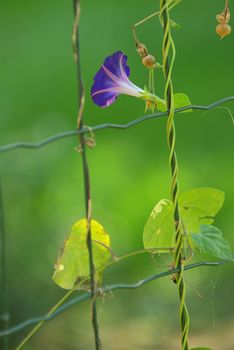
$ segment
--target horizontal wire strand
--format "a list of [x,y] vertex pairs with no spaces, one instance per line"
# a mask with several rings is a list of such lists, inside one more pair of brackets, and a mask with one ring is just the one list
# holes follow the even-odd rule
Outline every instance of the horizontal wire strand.
[[[23,149],[36,149],[41,148],[60,139],[71,137],[82,134],[92,133],[92,132],[101,130],[106,129],[126,129],[130,128],[147,120],[154,119],[165,116],[168,116],[168,111],[160,112],[142,116],[125,124],[119,124],[107,123],[96,125],[91,127],[89,126],[85,126],[78,130],[64,131],[66,132],[59,133],[35,143],[25,142],[18,142],[4,145],[0,147],[0,153],[2,153],[22,148]],[[192,105],[175,109],[175,113],[191,110],[199,110],[208,111],[213,109],[225,103],[230,102],[234,100],[234,96],[229,96],[215,102],[209,105]]]
[[[84,294],[74,298],[66,303],[60,307],[53,313],[49,316],[43,316],[35,317],[28,319],[9,328],[8,329],[0,330],[0,337],[10,335],[20,331],[25,328],[36,323],[44,321],[49,321],[54,319],[54,318],[62,313],[72,306],[79,303],[91,298],[91,293],[88,292]],[[144,285],[154,281],[161,278],[180,272],[179,268],[174,269],[170,269],[166,271],[151,276],[132,284],[124,284],[122,283],[105,286],[100,290],[102,294],[114,291],[114,290],[129,289],[135,289],[139,288]],[[216,267],[221,266],[230,262],[232,262],[228,260],[222,260],[218,261],[203,261],[187,265],[183,267],[184,271],[185,271],[200,267]]]

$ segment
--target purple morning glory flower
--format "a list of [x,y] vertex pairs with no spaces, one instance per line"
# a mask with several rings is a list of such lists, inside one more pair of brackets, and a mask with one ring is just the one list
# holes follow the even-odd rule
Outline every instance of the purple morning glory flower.
[[145,91],[134,84],[129,80],[130,70],[129,66],[127,64],[127,57],[122,51],[118,51],[113,54],[105,58],[105,60],[102,66],[96,74],[94,78],[94,82],[91,89],[91,95],[94,103],[103,108],[107,107],[115,102],[118,95],[122,94],[126,94],[132,96],[145,98],[143,97],[147,95]]

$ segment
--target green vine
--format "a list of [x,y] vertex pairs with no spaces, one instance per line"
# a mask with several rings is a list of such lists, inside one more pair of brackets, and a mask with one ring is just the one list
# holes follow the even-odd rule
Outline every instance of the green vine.
[[189,313],[186,306],[185,299],[186,292],[185,283],[183,277],[183,273],[184,265],[182,260],[183,238],[181,218],[180,219],[178,200],[179,193],[178,178],[178,165],[175,147],[176,139],[174,119],[175,111],[173,90],[173,86],[171,76],[176,53],[175,47],[171,33],[170,26],[170,20],[168,8],[168,0],[161,0],[160,5],[160,17],[162,21],[164,30],[163,45],[163,69],[166,82],[165,85],[164,96],[167,106],[168,111],[167,128],[167,140],[169,148],[169,160],[171,171],[172,180],[171,187],[171,193],[173,205],[173,211],[175,231],[175,250],[174,259],[176,268],[180,268],[180,271],[177,275],[174,280],[178,285],[180,304],[180,320],[182,335],[182,350],[188,350]]

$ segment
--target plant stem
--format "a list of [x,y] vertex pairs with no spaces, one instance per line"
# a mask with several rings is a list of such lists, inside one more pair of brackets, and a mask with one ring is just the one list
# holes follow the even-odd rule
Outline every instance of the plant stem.
[[[19,350],[23,348],[23,347],[38,330],[43,324],[44,322],[44,320],[40,320],[38,323],[38,320],[36,326],[32,329],[20,343],[16,348],[15,350]],[[77,286],[75,287],[64,295],[49,311],[46,315],[46,318],[49,318],[67,299],[74,291],[77,287]]]
[[[28,341],[39,329],[45,321],[53,318],[57,311],[62,305],[70,296],[74,292],[83,286],[90,278],[88,274],[82,281],[77,284],[62,297],[48,312],[42,319],[38,318],[34,318],[32,322],[24,321],[22,324],[26,326],[31,324],[38,323],[26,336],[17,347],[16,350],[20,350]],[[173,252],[174,248],[167,247],[169,248],[165,248],[149,249],[143,249],[127,253],[121,256],[116,256],[109,262],[97,270],[96,272],[101,272],[110,266],[127,258],[142,254],[151,253],[157,254],[157,250],[168,250]],[[9,333],[5,329],[0,331],[0,337],[4,335]],[[20,326],[21,324],[19,324],[19,328],[17,325],[12,327],[13,329],[20,330],[25,328]],[[81,295],[80,299],[81,298],[83,300]]]
[[228,0],[226,0],[225,5],[225,12],[228,8]]
[[[175,260],[175,267],[181,269],[174,280],[178,285],[180,304],[180,319],[182,335],[182,350],[188,350],[188,341],[187,341],[189,326],[189,316],[185,302],[185,295],[186,293],[184,281],[182,277],[184,268],[182,261],[183,238],[181,226],[181,221],[179,212],[178,201],[179,190],[178,185],[178,166],[175,145],[176,138],[175,131],[174,118],[175,112],[174,103],[173,86],[171,76],[175,55],[175,48],[170,29],[170,22],[168,8],[168,0],[161,0],[160,5],[162,22],[163,22],[164,33],[163,44],[163,64],[166,83],[165,84],[165,98],[168,110],[167,131],[167,139],[170,153],[169,158],[172,180],[171,190],[174,212],[175,236],[175,243],[176,245],[174,258]],[[172,55],[171,60],[169,59],[170,51],[172,49]]]
[[[92,299],[92,323],[94,332],[95,342],[95,350],[102,350],[101,341],[99,333],[99,328],[97,315],[96,300],[96,296],[97,288],[95,278],[95,269],[94,262],[92,245],[91,224],[91,194],[90,179],[89,170],[86,153],[86,144],[84,135],[80,134],[79,136],[82,160],[83,168],[84,187],[85,201],[85,208],[87,223],[87,247],[89,255],[90,277],[90,284]],[[84,90],[83,81],[81,71],[80,57],[79,36],[80,3],[80,0],[73,0],[74,12],[74,20],[73,33],[72,37],[74,57],[77,67],[78,96],[78,110],[77,127],[80,131],[83,127],[83,113],[85,97]]]
[[[160,14],[160,11],[157,11],[146,17],[134,24],[133,23],[132,29],[133,37],[136,44],[136,45],[140,43],[136,34],[136,28],[141,25],[145,23],[147,21]],[[178,5],[179,2],[183,0],[170,0],[168,3],[168,10],[170,11],[174,6]],[[229,0],[225,0],[227,1]]]

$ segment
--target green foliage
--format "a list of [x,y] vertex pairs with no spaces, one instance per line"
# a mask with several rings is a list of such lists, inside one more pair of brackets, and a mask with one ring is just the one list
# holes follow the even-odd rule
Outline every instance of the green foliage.
[[222,233],[219,229],[214,226],[210,225],[201,225],[201,233],[195,234],[192,235],[192,238],[196,246],[201,253],[209,254],[215,257],[226,260],[233,260],[232,253],[230,245],[227,241],[227,240],[222,237]]
[[[189,98],[186,94],[182,93],[175,93],[174,96],[174,104],[176,109],[187,106],[190,106],[191,104],[191,102]],[[191,112],[193,111],[190,109],[187,110],[182,113]]]
[[193,233],[200,232],[200,226],[203,224],[212,224],[216,215],[223,205],[225,196],[223,192],[219,190],[212,188],[196,188],[185,192],[181,194],[179,198],[179,202],[180,212],[182,217],[183,223],[186,229],[187,233]]
[[[173,207],[172,202],[166,199],[161,199],[156,205],[152,211],[148,219],[144,228],[143,237],[143,244],[146,249],[157,248],[157,250],[161,250],[158,248],[173,247],[174,245],[174,232],[173,211]],[[167,252],[169,251],[164,249],[163,252]]]
[[159,100],[158,98],[157,102],[156,107],[157,105],[157,111],[163,112],[167,111],[167,107],[165,101],[166,100]]
[[[86,219],[81,219],[74,224],[70,234],[64,243],[63,247],[60,252],[55,268],[55,271],[53,277],[54,282],[62,288],[67,289],[72,289],[76,283],[81,282],[88,277],[90,272],[89,263],[89,257],[87,245],[87,231],[88,227]],[[91,229],[94,263],[96,270],[107,264],[111,257],[111,253],[108,249],[110,246],[110,237],[104,230],[103,226],[95,220],[91,220]],[[102,272],[96,272],[96,281],[100,284],[102,280]],[[85,282],[85,286],[89,285]]]
[[[174,96],[174,106],[176,109],[179,108],[192,105],[191,104],[191,102],[189,98],[186,94],[182,93],[175,93]],[[157,99],[157,110],[161,111],[163,112],[167,110],[167,107],[164,100]],[[192,110],[188,109],[190,110],[183,111],[186,112],[191,112]]]
[[169,21],[170,23],[170,27],[174,29],[180,29],[180,25],[176,22],[174,20],[170,19]]
[[[188,235],[200,232],[200,226],[206,224],[212,224],[214,220],[214,217],[218,212],[222,206],[224,201],[224,194],[222,191],[212,188],[195,188],[181,194],[179,198],[179,207],[180,213],[185,230]],[[159,248],[174,247],[175,232],[173,214],[173,205],[171,201],[166,199],[162,199],[156,204],[149,217],[144,228],[143,237],[143,241],[145,249],[153,248],[157,249]],[[162,249],[162,252],[168,252],[168,250]],[[192,241],[190,238],[190,242],[192,245]]]

